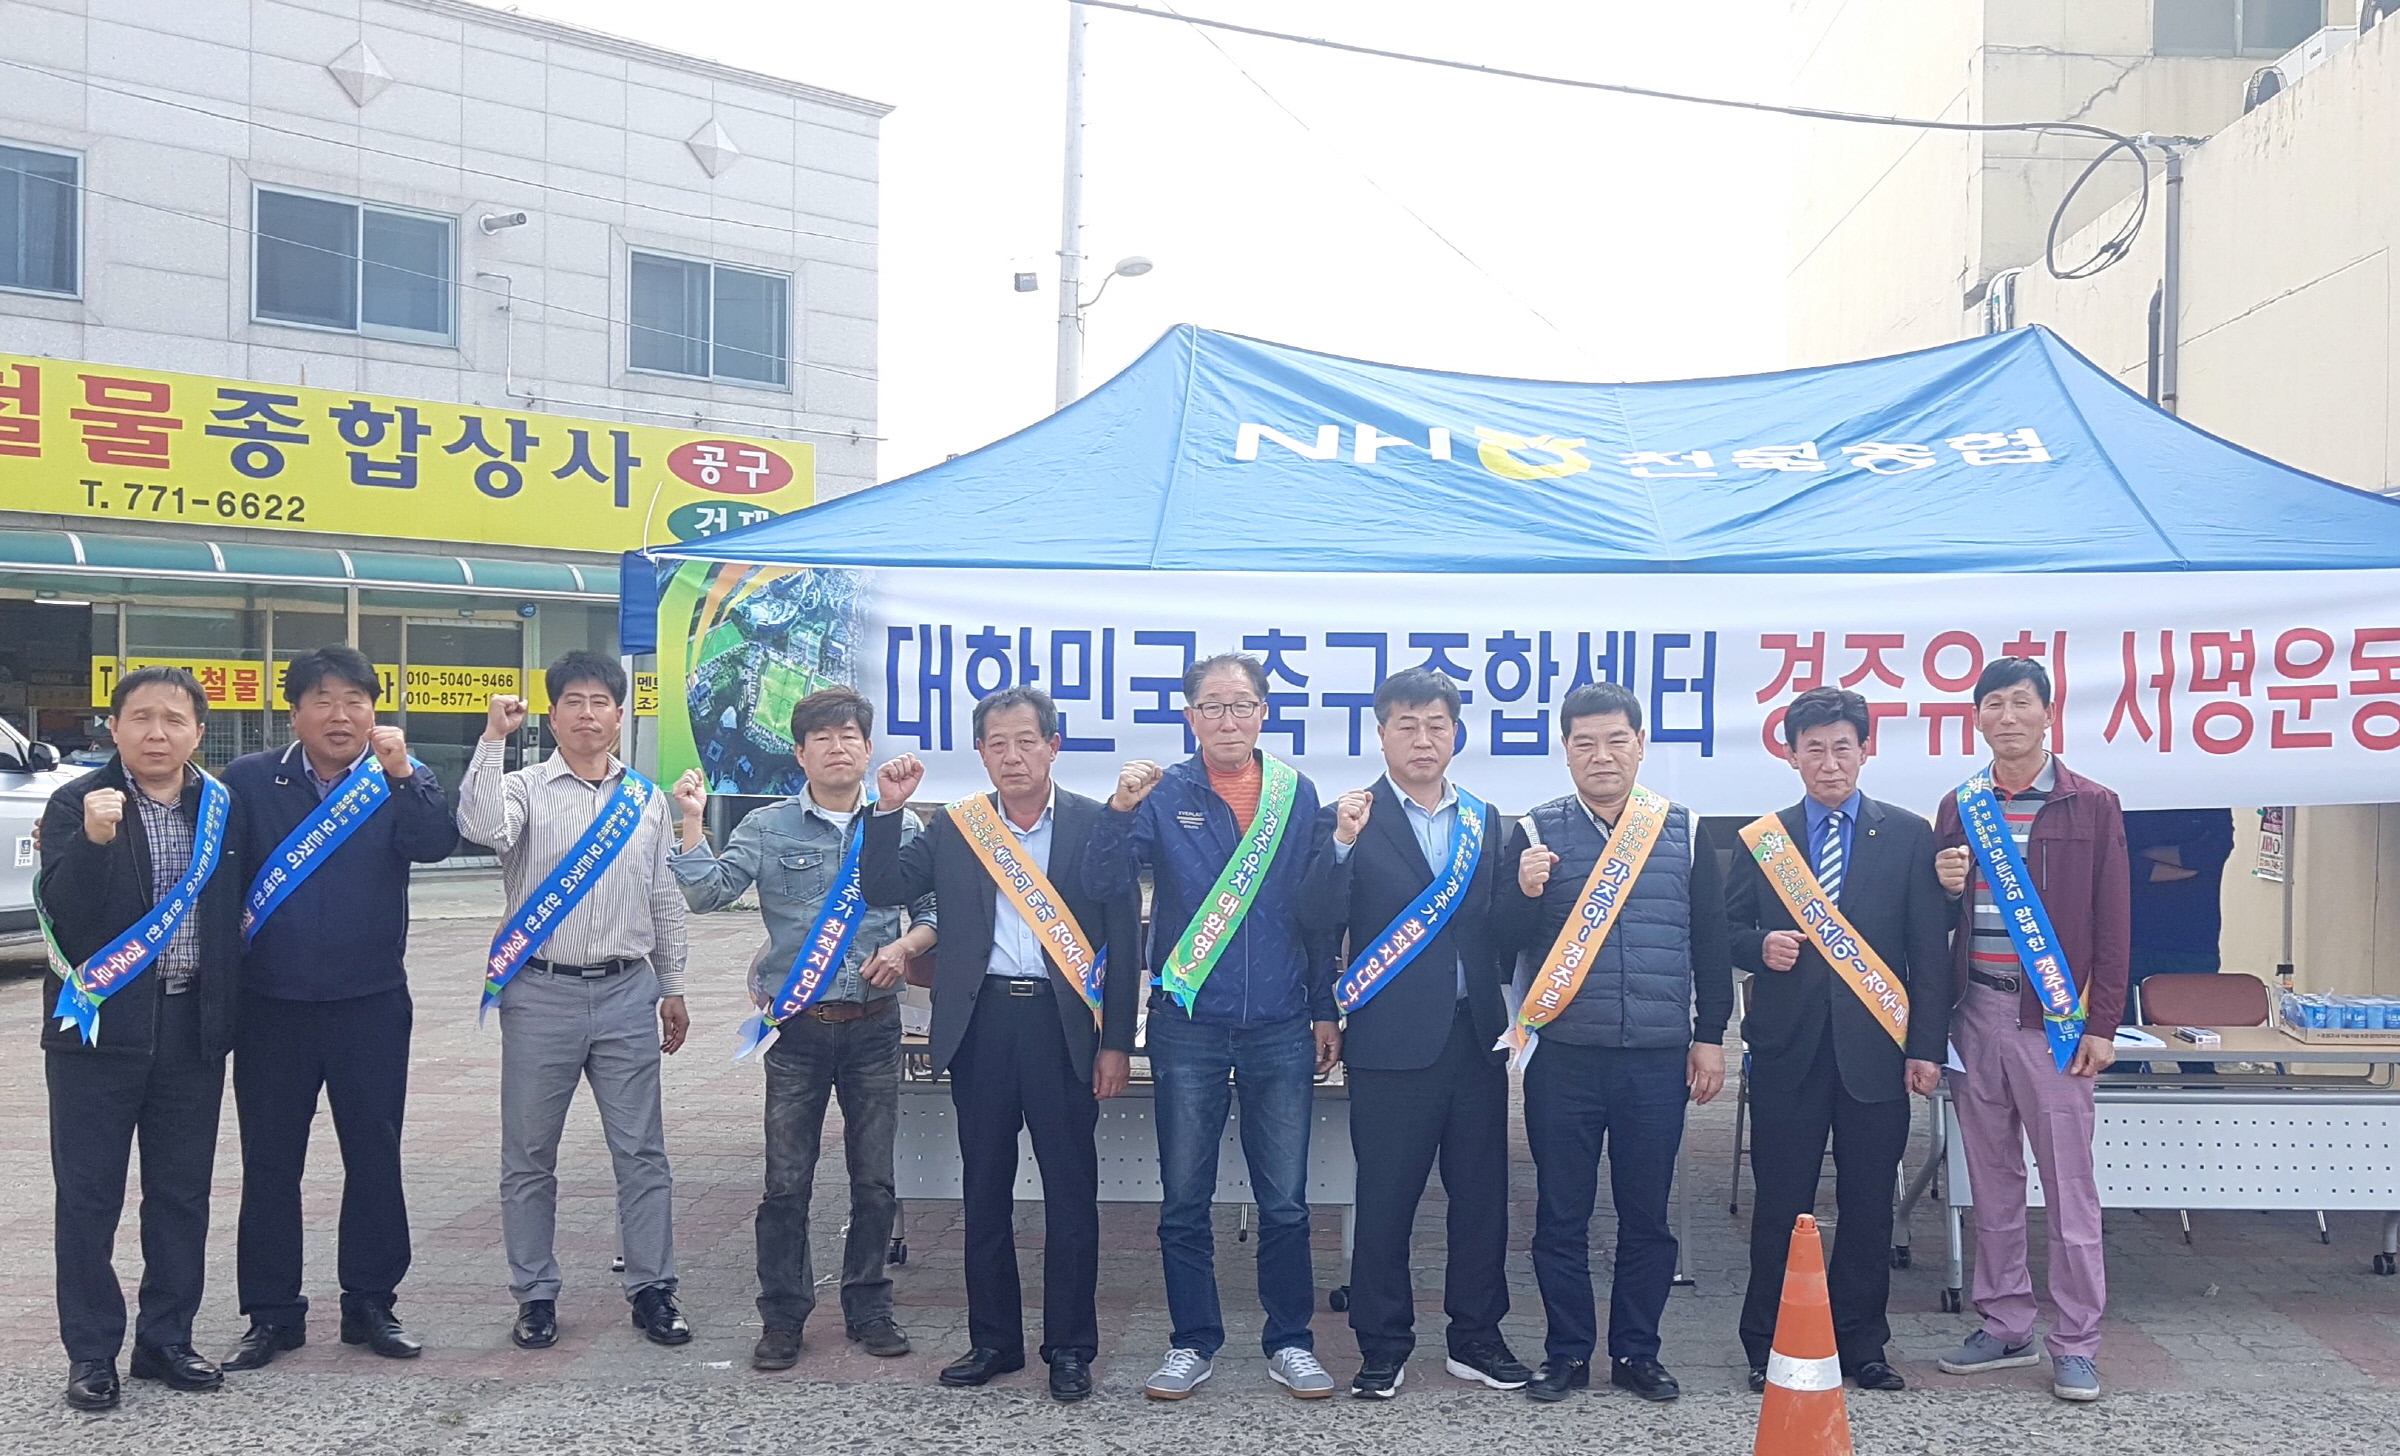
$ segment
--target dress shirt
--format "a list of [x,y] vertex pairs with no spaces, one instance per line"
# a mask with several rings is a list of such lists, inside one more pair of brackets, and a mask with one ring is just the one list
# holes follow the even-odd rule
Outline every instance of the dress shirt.
[[1805,800],[1807,843],[1802,848],[1802,854],[1813,875],[1820,861],[1827,819],[1837,813],[1842,816],[1839,831],[1843,866],[1847,867],[1850,861],[1858,817],[1863,799],[1862,793],[1855,789],[1846,801],[1836,809],[1827,807],[1812,796]]
[[[142,824],[150,862],[154,906],[169,899],[190,869],[196,849],[196,825],[184,815],[181,800],[163,804],[134,783],[131,796]],[[189,992],[199,965],[198,915],[186,913],[155,961],[164,994],[173,995]],[[184,783],[189,784],[197,772],[187,765]]]
[[[580,842],[615,792],[626,767],[611,755],[606,778],[596,784],[579,778],[560,754],[504,774],[503,742],[479,740],[459,786],[458,824],[466,838],[499,850],[510,913],[523,905],[528,889],[561,864]],[[682,996],[686,958],[686,906],[668,858],[673,839],[665,792],[654,792],[627,844],[578,905],[558,922],[534,954],[562,964],[591,965],[613,960],[650,960],[664,996]]]
[[[986,974],[1017,979],[1048,979],[1050,972],[1040,941],[1004,890],[995,889],[993,950]],[[995,805],[995,813],[1018,840],[1025,859],[1048,876],[1056,795],[1055,786],[1032,828],[1019,829],[1002,806]]]
[[363,752],[341,774],[330,780],[320,776],[302,746],[296,741],[285,750],[284,761],[288,764],[295,755],[299,758],[308,782],[321,802],[334,787],[348,778],[371,754],[371,749]]
[[[1429,810],[1393,783],[1393,791],[1402,803],[1413,834],[1427,862],[1437,878],[1445,872],[1458,822],[1458,793],[1445,777],[1441,799]],[[1462,999],[1467,995],[1465,963],[1461,957],[1456,960],[1457,996]],[[1336,863],[1347,862],[1354,845],[1344,845],[1338,839],[1334,843]]]

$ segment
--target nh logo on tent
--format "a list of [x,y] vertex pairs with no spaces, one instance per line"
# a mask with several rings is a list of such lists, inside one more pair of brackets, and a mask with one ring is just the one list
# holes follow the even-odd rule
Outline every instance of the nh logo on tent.
[[[1588,441],[1543,435],[1524,436],[1476,427],[1478,461],[1493,475],[1509,480],[1534,480],[1578,475],[1591,469],[1591,462],[1581,451]],[[1262,442],[1271,441],[1303,459],[1335,462],[1342,458],[1343,425],[1334,422],[1318,425],[1313,440],[1297,438],[1273,427],[1253,422],[1240,422],[1237,427],[1233,458],[1238,462],[1256,462]],[[1430,460],[1446,462],[1452,460],[1452,432],[1446,427],[1429,427],[1424,445],[1404,436],[1387,434],[1372,425],[1357,421],[1349,426],[1351,442],[1348,458],[1352,464],[1376,465],[1380,451],[1389,448],[1422,449]]]

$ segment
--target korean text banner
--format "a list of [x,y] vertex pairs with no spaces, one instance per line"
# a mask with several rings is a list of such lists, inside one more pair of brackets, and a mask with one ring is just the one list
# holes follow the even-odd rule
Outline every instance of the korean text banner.
[[1631,689],[1643,705],[1650,741],[1643,782],[1704,813],[1753,815],[1798,799],[1801,785],[1775,743],[1781,708],[1802,690],[1832,683],[1867,697],[1876,723],[1865,791],[1925,812],[1986,759],[1974,725],[1970,689],[1984,663],[2007,654],[2041,661],[2057,682],[2056,751],[2137,808],[2400,801],[2400,571],[2170,573],[1543,576],[1071,571],[783,566],[690,562],[661,567],[661,774],[702,766],[716,792],[789,793],[797,786],[788,726],[792,703],[814,688],[847,682],[877,704],[876,758],[912,751],[929,764],[925,795],[945,799],[987,786],[970,730],[975,701],[1012,684],[1042,687],[1062,708],[1061,783],[1105,795],[1125,759],[1174,760],[1193,750],[1181,720],[1181,672],[1194,658],[1234,649],[1260,657],[1271,680],[1262,744],[1334,791],[1367,785],[1383,770],[1370,702],[1380,678],[1425,665],[1456,678],[1465,706],[1456,781],[1509,813],[1570,791],[1556,712],[1571,687],[1603,678]]
[[743,439],[490,407],[401,399],[357,392],[227,380],[0,353],[0,506],[109,521],[126,519],[612,552],[721,534],[809,505],[814,491],[814,447],[804,443]]

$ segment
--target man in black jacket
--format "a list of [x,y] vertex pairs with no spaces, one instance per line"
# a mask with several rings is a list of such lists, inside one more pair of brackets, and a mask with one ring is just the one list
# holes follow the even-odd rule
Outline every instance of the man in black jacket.
[[[112,1255],[134,1139],[141,1145],[143,1274],[130,1373],[181,1390],[214,1390],[222,1381],[218,1369],[193,1350],[191,1326],[202,1296],[209,1203],[226,1059],[234,1034],[243,875],[226,827],[226,792],[192,765],[208,708],[202,686],[182,668],[145,668],[125,674],[114,691],[109,725],[118,750],[108,764],[57,789],[43,812],[38,903],[54,953],[41,998],[55,1196],[54,1243],[61,1336],[72,1364],[65,1399],[76,1410],[107,1410],[120,1399],[116,1358],[125,1340],[126,1310]],[[89,1034],[58,1014],[67,966],[87,991],[106,989]],[[140,927],[139,948],[126,953],[127,933]]]
[[1856,785],[1870,745],[1872,716],[1861,694],[1823,686],[1800,695],[1786,712],[1781,730],[1808,797],[1745,832],[1745,843],[1777,828],[1827,899],[1882,963],[1876,970],[1904,992],[1896,1019],[1864,975],[1840,976],[1752,851],[1736,857],[1727,894],[1734,962],[1756,978],[1742,1033],[1751,1054],[1752,1165],[1756,1176],[1748,1292],[1739,1327],[1754,1391],[1764,1389],[1794,1220],[1813,1210],[1828,1137],[1835,1159],[1838,1233],[1826,1270],[1840,1367],[1861,1389],[1901,1390],[1905,1380],[1886,1360],[1889,1259],[1896,1177],[1908,1136],[1911,1094],[1930,1094],[1939,1081],[1951,997],[1947,932],[1954,915],[1935,875],[1933,829],[1916,813],[1862,796]]
[[1395,1395],[1413,1344],[1414,1293],[1408,1252],[1416,1211],[1437,1156],[1448,1201],[1445,1294],[1449,1374],[1497,1389],[1520,1389],[1533,1375],[1504,1344],[1498,1325],[1509,1309],[1506,1282],[1508,1183],[1506,1054],[1493,1050],[1507,1021],[1489,918],[1501,860],[1500,830],[1490,809],[1450,783],[1445,775],[1455,750],[1461,696],[1449,676],[1419,667],[1390,676],[1377,689],[1373,706],[1388,773],[1369,789],[1350,791],[1321,815],[1319,839],[1300,902],[1303,925],[1315,933],[1348,937],[1346,968],[1335,989],[1346,1016],[1342,1047],[1350,1094],[1350,1128],[1357,1173],[1349,1319],[1363,1358],[1350,1392],[1364,1399]]
[[[1043,1344],[1052,1397],[1065,1403],[1091,1394],[1090,1362],[1097,1356],[1097,1104],[1125,1088],[1142,979],[1136,903],[1131,896],[1100,900],[1086,893],[1078,870],[1101,806],[1095,801],[1056,787],[1050,774],[1061,740],[1052,699],[1036,688],[1011,688],[983,697],[974,713],[975,742],[996,792],[957,804],[904,844],[900,810],[923,781],[923,764],[907,754],[882,766],[861,853],[861,887],[871,905],[905,905],[931,892],[944,910],[932,994],[931,1064],[950,1076],[961,1153],[970,1351],[939,1374],[944,1386],[973,1387],[1024,1367],[1024,1339],[1012,1219],[1019,1130],[1029,1128],[1043,1186],[1045,1229]],[[1020,905],[1062,908],[1078,935],[1064,936],[1056,919],[1038,933]],[[1012,893],[996,875],[1003,867],[1023,876],[1024,893]],[[1094,1007],[1090,980],[1103,953],[1107,959]]]
[[[459,842],[456,827],[432,770],[412,760],[401,729],[375,722],[381,682],[372,664],[354,648],[329,645],[292,661],[283,675],[295,743],[235,760],[223,775],[234,796],[234,842],[267,887],[278,869],[292,886],[255,916],[244,960],[242,1014],[233,1071],[244,1161],[237,1263],[241,1308],[252,1324],[225,1369],[256,1369],[305,1341],[301,1183],[320,1090],[328,1103],[344,1169],[338,1257],[342,1340],[397,1359],[422,1352],[393,1312],[397,1287],[412,1261],[400,1153],[414,1012],[405,973],[410,865],[447,859]],[[354,826],[338,841],[284,848],[288,837],[329,820]]]

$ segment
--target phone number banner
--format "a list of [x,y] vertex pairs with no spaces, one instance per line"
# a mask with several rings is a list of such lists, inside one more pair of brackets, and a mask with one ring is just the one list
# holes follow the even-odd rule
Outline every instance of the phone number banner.
[[723,534],[813,502],[815,448],[807,443],[736,438],[528,412],[148,371],[0,353],[0,507],[107,520],[139,520],[614,552]]
[[1651,740],[1643,781],[1705,814],[1757,814],[1801,795],[1777,738],[1782,708],[1809,687],[1848,686],[1869,700],[1876,728],[1866,790],[1926,812],[1985,760],[1969,695],[1983,665],[2006,654],[2043,662],[2057,686],[2054,750],[2137,808],[2400,801],[2400,571],[1990,575],[1408,575],[770,567],[690,562],[661,567],[662,773],[701,766],[718,792],[792,792],[789,704],[814,687],[848,682],[877,702],[877,758],[910,751],[927,760],[926,796],[945,799],[987,786],[970,728],[975,702],[1009,685],[1042,687],[1062,708],[1061,782],[1103,795],[1125,759],[1175,760],[1193,751],[1180,714],[1183,669],[1197,657],[1238,650],[1260,658],[1270,681],[1262,744],[1336,791],[1370,783],[1383,769],[1370,704],[1388,673],[1425,665],[1455,678],[1465,704],[1455,780],[1512,813],[1571,790],[1556,730],[1558,705],[1576,684],[1613,680],[1639,696]]

